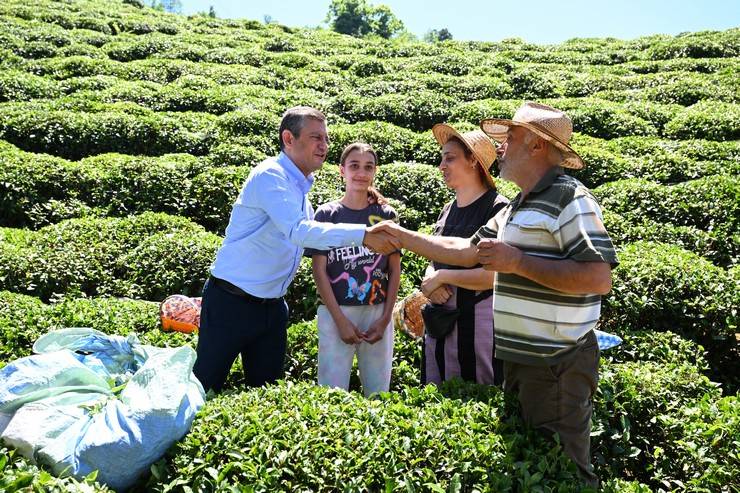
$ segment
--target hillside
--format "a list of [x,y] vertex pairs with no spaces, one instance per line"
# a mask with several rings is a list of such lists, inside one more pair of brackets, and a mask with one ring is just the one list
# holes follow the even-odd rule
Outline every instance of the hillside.
[[[598,198],[620,257],[612,292],[604,298],[601,328],[624,337],[624,345],[602,354],[601,380],[595,404],[593,447],[595,465],[608,491],[740,491],[740,355],[738,321],[740,297],[740,29],[633,39],[573,39],[559,45],[539,46],[524,41],[415,43],[354,38],[323,30],[296,29],[253,21],[176,16],[116,0],[4,0],[0,6],[0,367],[31,352],[32,341],[52,328],[90,326],[108,333],[138,333],[143,342],[163,346],[195,344],[194,337],[159,331],[156,304],[171,293],[198,295],[223,234],[233,202],[252,166],[278,151],[277,127],[283,110],[297,104],[313,105],[327,113],[332,147],[310,196],[314,206],[341,195],[336,163],[345,144],[361,139],[374,145],[381,161],[377,183],[411,229],[428,227],[451,196],[438,172],[439,150],[429,128],[441,121],[467,131],[485,117],[509,118],[523,100],[537,100],[564,110],[574,119],[574,146],[587,165],[574,173]],[[513,404],[497,390],[456,383],[437,389],[419,389],[420,346],[398,335],[391,394],[377,400],[316,388],[316,294],[307,258],[290,290],[291,321],[286,384],[243,393],[239,368],[233,367],[228,392],[209,401],[190,434],[158,463],[137,489],[206,491],[251,485],[256,490],[577,491],[574,468],[557,449],[518,422]],[[8,449],[0,448],[0,491],[24,488],[84,489],[72,479],[57,480]],[[426,263],[414,254],[403,255],[402,295],[417,287]],[[499,181],[499,190],[510,198],[518,192],[513,184]]]

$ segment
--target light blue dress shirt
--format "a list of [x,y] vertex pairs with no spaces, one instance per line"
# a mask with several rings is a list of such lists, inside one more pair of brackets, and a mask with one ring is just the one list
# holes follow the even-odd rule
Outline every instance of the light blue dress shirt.
[[314,180],[313,173],[306,177],[285,153],[281,153],[275,158],[268,158],[251,171],[233,207],[224,240],[211,267],[211,275],[226,280],[255,296],[265,298],[275,298],[284,296],[299,267],[304,247],[326,250],[341,246],[362,245],[366,225],[358,224],[336,224],[313,221],[314,211],[306,196]]

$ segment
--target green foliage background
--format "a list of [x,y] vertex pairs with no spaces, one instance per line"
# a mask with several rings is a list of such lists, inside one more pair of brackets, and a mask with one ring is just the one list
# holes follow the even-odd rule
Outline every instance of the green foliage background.
[[[588,165],[575,173],[597,196],[620,256],[612,292],[604,298],[601,327],[625,338],[622,346],[604,353],[594,415],[593,456],[605,491],[740,491],[740,357],[738,345],[740,210],[740,29],[634,39],[573,39],[559,45],[539,46],[520,40],[424,43],[345,36],[331,31],[299,29],[253,21],[178,16],[147,8],[138,0],[6,1],[0,4],[0,367],[29,354],[35,338],[59,327],[89,326],[108,333],[137,333],[143,342],[160,346],[195,345],[197,336],[161,332],[157,322],[157,303],[171,293],[198,294],[226,226],[232,204],[252,166],[277,151],[278,116],[289,106],[305,103],[322,109],[329,118],[332,148],[310,196],[315,205],[341,196],[336,162],[344,145],[360,139],[375,145],[382,163],[376,184],[398,210],[406,227],[427,230],[451,195],[435,168],[440,152],[429,130],[434,123],[446,121],[463,130],[475,128],[482,117],[509,117],[523,100],[536,99],[568,111],[574,122],[573,145]],[[397,334],[391,393],[368,401],[358,395],[359,381],[353,374],[350,394],[315,387],[317,338],[314,319],[317,297],[306,258],[287,297],[292,311],[285,382],[267,389],[244,391],[240,367],[234,366],[224,394],[209,400],[188,436],[156,463],[135,490],[468,491],[580,491],[574,468],[558,446],[526,428],[516,417],[516,405],[498,390],[453,381],[439,388],[419,388],[420,346]],[[0,448],[0,491],[104,491],[94,478],[56,478],[8,448]],[[402,294],[417,287],[427,262],[414,254],[403,256]],[[498,180],[499,191],[511,199],[517,192],[515,185]]]

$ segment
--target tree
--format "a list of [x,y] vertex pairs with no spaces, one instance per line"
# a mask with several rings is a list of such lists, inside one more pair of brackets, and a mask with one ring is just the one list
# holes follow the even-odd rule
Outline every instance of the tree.
[[326,20],[330,23],[332,30],[357,37],[361,37],[370,32],[369,18],[369,8],[365,0],[332,0]]
[[208,12],[202,11],[200,11],[194,14],[194,16],[213,18],[213,19],[217,18],[217,14],[213,5],[210,5],[209,8]]
[[180,0],[152,0],[151,7],[158,10],[162,10],[170,13],[181,14],[182,12],[182,4]]
[[403,43],[407,43],[418,42],[419,38],[413,33],[405,29],[394,36],[394,40],[397,40]]
[[384,5],[379,5],[371,12],[369,21],[372,33],[376,34],[386,39],[390,38],[404,29],[404,25],[392,12],[388,6]]
[[388,6],[382,5],[375,7],[368,4],[366,0],[332,0],[326,20],[334,31],[358,37],[362,37],[369,34],[374,34],[387,39],[402,31],[404,27],[402,22],[394,15]]
[[434,29],[427,31],[424,36],[424,41],[432,43],[433,42],[443,41],[448,40],[452,40],[453,36],[447,28],[443,28],[439,30]]

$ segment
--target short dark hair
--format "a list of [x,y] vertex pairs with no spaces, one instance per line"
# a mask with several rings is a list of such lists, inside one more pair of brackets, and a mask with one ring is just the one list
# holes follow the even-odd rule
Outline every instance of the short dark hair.
[[288,130],[297,138],[298,138],[307,118],[311,118],[323,122],[327,121],[325,115],[320,111],[314,108],[306,106],[296,106],[286,110],[283,114],[279,129],[279,140],[281,150],[284,150],[284,143],[282,135],[284,130]]

